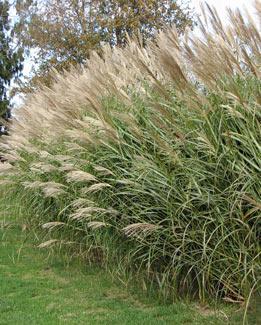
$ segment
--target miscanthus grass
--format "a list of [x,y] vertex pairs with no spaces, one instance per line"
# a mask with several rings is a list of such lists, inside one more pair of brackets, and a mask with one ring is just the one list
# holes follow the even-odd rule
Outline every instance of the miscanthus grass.
[[[255,21],[247,14],[229,11],[230,25],[225,28],[214,10],[208,7],[207,19],[198,23],[203,33],[201,38],[188,34],[179,39],[174,29],[158,35],[157,43],[150,43],[144,48],[136,41],[130,40],[126,49],[103,47],[103,59],[94,53],[86,67],[63,75],[56,74],[56,82],[51,89],[44,88],[31,96],[10,126],[10,136],[1,138],[2,155],[9,161],[0,165],[2,184],[32,210],[30,222],[40,226],[45,237],[40,247],[66,244],[73,251],[85,252],[91,260],[98,260],[105,265],[113,264],[115,269],[141,275],[155,283],[165,295],[198,297],[202,301],[212,296],[249,306],[251,299],[260,293],[260,171],[261,165],[260,56],[261,36]],[[256,2],[257,18],[260,18],[260,3]]]

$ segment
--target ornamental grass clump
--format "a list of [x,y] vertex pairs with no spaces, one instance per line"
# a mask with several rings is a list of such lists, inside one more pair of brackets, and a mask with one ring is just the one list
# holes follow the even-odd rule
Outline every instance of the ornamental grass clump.
[[[255,21],[248,15],[229,11],[230,23],[225,28],[214,10],[208,7],[205,20],[200,22],[202,37],[188,34],[179,39],[174,29],[158,34],[157,43],[150,43],[144,48],[136,40],[130,40],[126,48],[103,48],[103,59],[94,53],[85,67],[63,75],[55,74],[56,82],[51,89],[44,88],[31,96],[10,126],[10,136],[1,138],[2,155],[9,161],[0,166],[2,179],[9,181],[4,186],[33,211],[30,222],[40,226],[46,238],[41,247],[63,244],[82,251],[105,264],[111,264],[134,274],[142,274],[176,296],[185,294],[205,300],[207,296],[220,297],[228,301],[248,304],[250,300],[259,290],[258,281],[260,274],[260,170],[261,166],[260,55],[261,37]],[[255,3],[259,20],[261,12],[260,3]]]

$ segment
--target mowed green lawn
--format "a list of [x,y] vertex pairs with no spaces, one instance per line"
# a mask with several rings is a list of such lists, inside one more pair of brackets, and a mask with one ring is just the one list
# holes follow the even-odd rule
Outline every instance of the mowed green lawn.
[[0,324],[28,325],[37,324],[144,324],[156,324],[240,324],[240,315],[234,314],[232,320],[226,311],[214,311],[210,309],[181,303],[165,305],[149,302],[138,296],[128,292],[125,287],[114,283],[110,277],[101,270],[88,267],[76,262],[67,265],[62,257],[48,257],[48,252],[38,248],[32,240],[26,240],[26,232],[22,232],[21,227],[15,224],[6,225],[3,221],[0,225]]

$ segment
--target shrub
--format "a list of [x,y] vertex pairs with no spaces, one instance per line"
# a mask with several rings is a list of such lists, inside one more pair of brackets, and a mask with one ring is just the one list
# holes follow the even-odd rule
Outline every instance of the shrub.
[[106,60],[102,60],[94,54],[85,69],[72,71],[63,76],[56,75],[57,82],[52,89],[45,89],[34,95],[20,111],[18,118],[10,128],[10,136],[2,140],[2,151],[9,163],[2,164],[3,182],[13,183],[8,187],[33,211],[30,223],[39,225],[48,236],[41,248],[59,244],[70,245],[78,250],[88,252],[89,259],[97,259],[103,263],[113,263],[133,272],[146,272],[147,276],[177,295],[185,294],[196,295],[203,301],[208,294],[221,297],[229,301],[248,302],[252,294],[257,291],[260,268],[259,216],[260,212],[260,83],[258,66],[260,62],[260,35],[253,21],[244,19],[239,12],[229,12],[232,24],[225,29],[216,14],[210,9],[210,26],[207,32],[201,24],[205,39],[195,37],[179,40],[174,30],[159,35],[157,45],[150,44],[145,50],[132,40],[126,49],[104,49]]

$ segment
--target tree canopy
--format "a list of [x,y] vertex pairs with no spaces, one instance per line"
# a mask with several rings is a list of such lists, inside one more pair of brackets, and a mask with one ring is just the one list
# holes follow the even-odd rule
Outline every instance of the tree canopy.
[[175,24],[179,32],[183,32],[185,28],[193,23],[191,11],[184,1],[179,4],[174,0],[95,0],[16,0],[16,8],[20,18],[19,31],[25,45],[29,48],[33,48],[37,49],[39,66],[39,75],[45,78],[50,68],[54,67],[59,70],[66,69],[72,64],[81,64],[85,62],[92,50],[99,51],[101,44],[105,42],[113,46],[125,46],[126,42],[126,33],[133,37],[139,33],[144,42],[154,37],[156,32],[163,28],[166,24],[170,25]]

